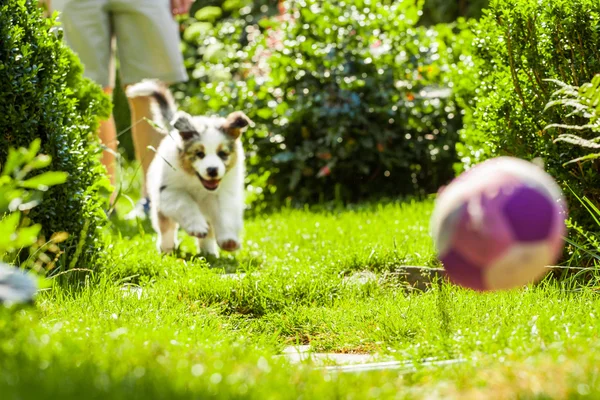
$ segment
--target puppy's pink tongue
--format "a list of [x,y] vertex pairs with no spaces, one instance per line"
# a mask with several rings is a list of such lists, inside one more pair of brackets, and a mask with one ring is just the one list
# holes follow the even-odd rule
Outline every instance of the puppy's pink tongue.
[[204,181],[204,184],[206,188],[211,189],[216,189],[218,187],[219,181]]

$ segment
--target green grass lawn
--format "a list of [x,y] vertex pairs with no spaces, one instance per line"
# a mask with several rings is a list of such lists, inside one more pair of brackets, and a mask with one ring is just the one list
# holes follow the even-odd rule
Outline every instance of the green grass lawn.
[[[110,231],[110,245],[103,270],[86,278],[86,284],[77,289],[56,285],[39,295],[35,308],[6,312],[0,318],[0,399],[129,399],[252,398],[256,399],[387,398],[598,398],[600,394],[600,301],[593,288],[577,288],[553,282],[511,292],[480,294],[445,285],[424,292],[407,290],[395,271],[400,264],[437,266],[427,229],[432,203],[411,201],[371,205],[336,211],[289,210],[247,219],[243,250],[235,255],[207,261],[193,255],[192,241],[186,239],[178,256],[160,256],[154,248],[154,235],[146,222],[142,226],[121,221]],[[303,344],[318,352],[371,353],[414,363],[413,368],[359,373],[330,372],[309,363],[293,365],[280,356],[286,346]],[[436,359],[461,359],[465,362],[448,366],[427,366],[420,361],[432,357]]]

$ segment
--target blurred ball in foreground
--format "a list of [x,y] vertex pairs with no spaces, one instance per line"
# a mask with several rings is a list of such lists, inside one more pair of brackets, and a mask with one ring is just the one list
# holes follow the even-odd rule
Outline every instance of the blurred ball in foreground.
[[528,284],[541,278],[546,272],[546,266],[555,263],[561,254],[564,243],[566,207],[562,192],[552,177],[533,163],[510,157],[499,157],[482,163],[464,173],[448,185],[438,196],[431,222],[431,230],[439,258],[444,265],[448,277],[453,283],[479,291],[508,289]]
[[10,305],[24,303],[28,303],[32,301],[38,289],[37,281],[24,271],[20,269],[1,263],[0,264],[0,305]]

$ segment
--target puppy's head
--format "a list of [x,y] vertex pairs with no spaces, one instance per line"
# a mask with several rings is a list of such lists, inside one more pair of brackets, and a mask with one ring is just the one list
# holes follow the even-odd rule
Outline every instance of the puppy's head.
[[196,177],[208,191],[213,191],[217,190],[222,179],[236,164],[238,156],[236,142],[240,137],[242,132],[251,122],[243,112],[234,112],[226,118],[214,117],[194,117],[182,112],[178,112],[173,119],[172,126],[179,134],[182,144],[179,157],[181,166],[185,172]]

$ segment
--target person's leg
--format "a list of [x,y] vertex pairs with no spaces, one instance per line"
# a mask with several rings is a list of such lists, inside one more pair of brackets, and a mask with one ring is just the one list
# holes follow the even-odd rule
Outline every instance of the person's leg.
[[142,174],[142,197],[147,197],[146,184],[146,178],[148,169],[155,155],[155,150],[164,136],[157,131],[144,119],[152,120],[152,115],[149,97],[137,97],[135,98],[128,98],[129,102],[131,114],[131,120],[132,126],[131,131],[135,152],[135,156],[141,166]]
[[[114,83],[112,48],[112,33],[110,15],[106,10],[107,0],[84,1],[78,0],[53,0],[47,2],[52,12],[58,11],[63,30],[64,38],[69,46],[79,57],[84,67],[84,76],[91,79],[104,88],[104,92],[111,96]],[[103,152],[102,162],[106,169],[112,185],[115,186],[116,176],[115,156],[117,147],[116,129],[112,115],[108,120],[100,122],[99,133],[99,139],[109,150]]]
[[[173,18],[171,0],[108,0],[113,17],[113,28],[116,36],[122,82],[126,85],[136,84],[146,79],[154,79],[167,83],[187,81],[187,74],[179,45],[180,33],[178,23]],[[140,98],[129,99],[132,121],[132,136],[137,161],[140,163],[143,176],[142,198],[136,209],[142,208],[148,210],[147,194],[145,181],[148,168],[155,155],[155,151],[149,147],[157,148],[163,137],[144,118],[151,119],[150,98]]]
[[[109,0],[113,14],[114,29],[117,40],[121,71],[122,82],[126,85],[138,83],[146,79],[156,79],[168,84],[188,80],[179,44],[179,26],[172,15],[170,0]],[[148,147],[156,149],[164,136],[156,130],[143,118],[152,119],[150,99],[146,97],[136,97],[129,100],[132,119],[132,136],[137,161],[140,163],[143,176],[142,196],[147,197],[145,181],[148,169],[156,152]]]
[[[112,186],[114,187],[116,183],[116,161],[117,147],[118,143],[115,124],[113,116],[111,115],[108,120],[101,121],[99,129],[99,137],[102,144],[108,148],[103,152],[102,163],[105,167]],[[107,87],[109,88],[104,88],[104,92],[110,96],[112,95],[113,88]]]

